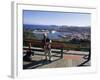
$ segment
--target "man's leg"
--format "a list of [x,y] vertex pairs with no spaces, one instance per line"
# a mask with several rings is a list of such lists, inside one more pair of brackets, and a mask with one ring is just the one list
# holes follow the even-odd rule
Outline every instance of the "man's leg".
[[47,52],[46,48],[44,48],[44,49],[45,58],[47,61],[47,55],[48,57]]
[[48,55],[50,62],[51,60],[51,50],[52,49],[48,50]]

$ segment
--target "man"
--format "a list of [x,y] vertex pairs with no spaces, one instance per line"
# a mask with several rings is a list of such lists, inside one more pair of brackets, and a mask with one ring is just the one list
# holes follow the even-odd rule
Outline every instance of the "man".
[[33,53],[34,56],[34,52],[32,52],[31,48],[32,44],[30,42],[29,44],[29,48],[26,53],[26,55],[22,58],[26,61],[31,61],[31,57]]
[[44,33],[43,46],[45,55],[45,59],[48,60],[48,57],[50,62],[51,60],[51,40],[48,38],[47,33]]

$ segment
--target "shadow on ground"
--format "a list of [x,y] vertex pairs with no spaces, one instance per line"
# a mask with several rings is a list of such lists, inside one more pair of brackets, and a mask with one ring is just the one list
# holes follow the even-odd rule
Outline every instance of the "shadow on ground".
[[31,63],[23,65],[23,69],[35,69],[35,68],[43,66],[51,63],[61,59],[62,58],[57,59],[52,61],[46,60],[45,59],[36,61],[37,60],[28,61]]

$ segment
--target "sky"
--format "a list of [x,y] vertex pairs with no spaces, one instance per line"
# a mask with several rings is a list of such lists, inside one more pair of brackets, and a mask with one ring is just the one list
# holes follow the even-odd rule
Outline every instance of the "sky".
[[90,26],[91,24],[91,14],[87,13],[82,13],[68,12],[59,12],[45,11],[41,11],[27,10],[23,10],[23,24],[30,24],[45,25],[61,25],[76,26]]

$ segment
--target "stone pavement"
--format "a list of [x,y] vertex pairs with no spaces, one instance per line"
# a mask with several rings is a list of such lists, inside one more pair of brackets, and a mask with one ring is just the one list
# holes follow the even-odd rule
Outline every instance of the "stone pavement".
[[[50,62],[47,60],[45,60],[44,52],[34,51],[35,55],[31,57],[31,61],[23,61],[23,69],[33,69],[48,68],[55,68],[70,67],[77,67],[77,66],[85,61],[87,61],[83,58],[84,56],[84,55],[88,54],[88,52],[76,51],[64,51],[64,55],[63,58],[60,58],[60,55],[62,54],[56,53],[52,53],[52,62]],[[89,66],[90,66],[90,61],[84,65]]]

